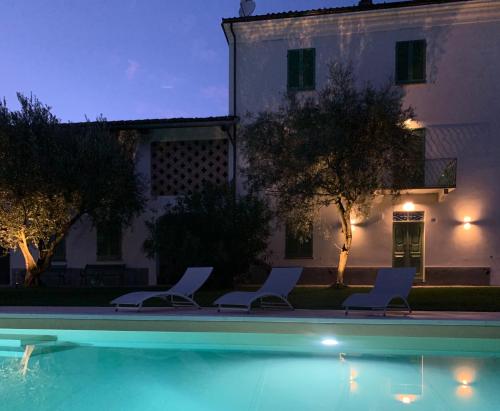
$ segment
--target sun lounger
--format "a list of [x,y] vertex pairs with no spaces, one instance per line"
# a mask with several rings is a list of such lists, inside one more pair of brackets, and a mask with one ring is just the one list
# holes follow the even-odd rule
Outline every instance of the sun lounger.
[[409,293],[411,289],[416,272],[416,268],[389,268],[379,270],[377,276],[375,284],[372,290],[368,293],[358,293],[350,295],[342,304],[345,309],[346,316],[351,308],[357,308],[377,310],[383,310],[384,317],[391,301],[395,299],[402,299],[404,306],[411,314],[411,309],[407,300]]
[[[302,267],[284,267],[282,268],[273,268],[267,279],[258,291],[250,292],[231,292],[224,295],[217,299],[214,303],[218,308],[218,312],[224,309],[242,309],[250,313],[252,303],[259,300],[261,307],[270,308],[287,308],[294,309],[288,300],[288,295],[298,282],[303,269]],[[281,301],[278,302],[268,301],[273,298]]]
[[173,286],[169,290],[161,291],[144,291],[128,293],[117,298],[109,303],[115,306],[116,312],[120,308],[137,308],[139,311],[145,301],[152,298],[161,298],[170,301],[171,305],[175,307],[182,306],[189,306],[199,308],[201,307],[194,301],[194,293],[199,290],[209,277],[213,270],[213,267],[189,267],[185,272],[181,279]]

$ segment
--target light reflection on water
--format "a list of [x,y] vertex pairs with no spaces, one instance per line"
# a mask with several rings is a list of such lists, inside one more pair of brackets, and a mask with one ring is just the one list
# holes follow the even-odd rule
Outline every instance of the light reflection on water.
[[74,349],[32,356],[25,376],[20,372],[19,359],[0,359],[0,409],[5,411],[30,410],[45,411],[70,410],[74,411],[95,410],[167,410],[262,410],[343,410],[387,411],[405,409],[433,411],[442,410],[494,410],[497,404],[496,397],[500,381],[500,359],[496,357],[464,357],[374,355],[346,354],[339,356],[241,351],[210,351],[76,347]]

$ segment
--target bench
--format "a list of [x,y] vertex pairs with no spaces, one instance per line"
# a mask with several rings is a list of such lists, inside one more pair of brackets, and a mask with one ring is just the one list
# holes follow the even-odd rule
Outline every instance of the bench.
[[97,287],[111,285],[123,285],[125,281],[126,265],[124,264],[87,264],[80,274],[81,280],[81,285],[86,286]]

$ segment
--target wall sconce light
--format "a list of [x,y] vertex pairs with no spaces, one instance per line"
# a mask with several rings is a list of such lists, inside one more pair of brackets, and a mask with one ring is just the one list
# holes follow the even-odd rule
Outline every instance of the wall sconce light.
[[464,224],[463,226],[465,230],[470,230],[471,226],[471,217],[467,216],[465,216],[464,219]]
[[356,229],[356,226],[358,223],[357,219],[353,218],[351,218],[350,221],[351,226],[351,230],[353,233]]
[[408,212],[416,210],[415,209],[415,204],[412,202],[405,202],[403,206],[403,210]]

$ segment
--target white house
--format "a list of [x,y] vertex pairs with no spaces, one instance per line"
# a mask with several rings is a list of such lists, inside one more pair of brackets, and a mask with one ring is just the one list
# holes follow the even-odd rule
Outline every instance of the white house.
[[[406,192],[395,202],[388,196],[381,196],[366,221],[357,221],[349,265],[358,278],[373,276],[373,268],[396,265],[416,265],[421,279],[431,283],[455,283],[500,284],[500,188],[497,183],[500,178],[500,87],[497,80],[500,61],[500,0],[416,0],[384,4],[367,4],[356,6],[223,19],[223,27],[230,49],[230,113],[245,121],[246,113],[276,108],[286,92],[310,94],[320,89],[325,82],[329,62],[338,61],[352,64],[358,80],[380,84],[391,79],[406,90],[406,104],[415,107],[417,118],[412,122],[414,127],[423,129],[422,149],[425,154],[425,176],[415,188]],[[301,246],[281,232],[275,234],[271,244],[275,265],[294,264],[318,268],[316,280],[320,281],[325,269],[336,265],[338,256],[334,238],[325,238],[323,227],[336,224],[335,210],[325,210],[320,221],[315,223],[311,242]]]
[[[236,122],[245,123],[247,113],[276,108],[287,91],[307,95],[318,91],[326,81],[328,63],[335,61],[350,62],[358,79],[376,84],[393,81],[406,90],[406,103],[415,107],[417,118],[410,120],[413,127],[421,129],[422,154],[425,164],[421,181],[397,199],[380,194],[368,218],[355,222],[353,248],[349,259],[347,281],[361,283],[370,282],[377,267],[416,265],[421,280],[434,284],[500,284],[500,88],[498,81],[500,62],[500,0],[416,0],[393,3],[355,6],[224,19],[222,24],[230,50],[230,116],[204,119],[168,119],[112,122],[113,128],[138,130],[143,136],[139,151],[139,169],[148,183],[149,206],[146,213],[124,232],[98,233],[85,222],[72,229],[57,258],[67,274],[54,280],[75,285],[89,280],[79,275],[87,265],[117,265],[126,267],[126,273],[119,282],[130,284],[154,284],[168,281],[161,267],[161,259],[148,259],[141,249],[146,235],[145,222],[155,217],[176,195],[194,190],[205,180],[222,181],[236,177],[241,156],[235,156],[238,139]],[[272,235],[271,246],[273,265],[304,265],[306,282],[332,282],[329,270],[335,270],[338,254],[335,244],[340,229],[334,209],[325,209],[319,221],[314,222],[310,242],[299,243],[282,230]],[[0,262],[0,282],[13,284],[24,265],[21,256],[16,253]],[[330,235],[325,235],[325,227],[330,227]]]

